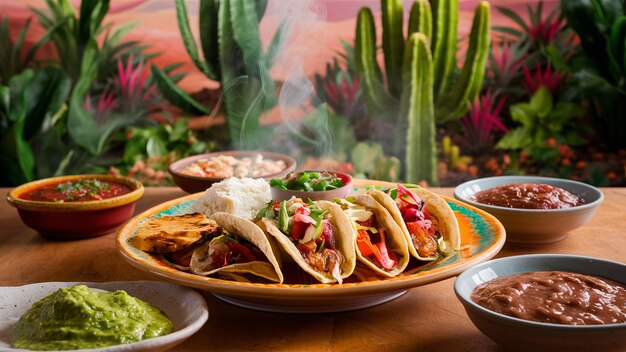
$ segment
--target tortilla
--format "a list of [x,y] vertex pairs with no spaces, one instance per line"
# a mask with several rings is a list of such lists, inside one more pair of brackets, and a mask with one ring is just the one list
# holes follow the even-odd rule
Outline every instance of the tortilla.
[[[356,264],[355,247],[355,235],[346,216],[338,205],[328,201],[321,200],[312,202],[321,209],[330,211],[325,217],[329,219],[334,228],[335,240],[335,249],[343,255],[344,259],[340,266],[341,270],[340,278],[342,279],[351,275],[354,270]],[[291,258],[306,272],[322,283],[334,283],[338,281],[331,273],[325,273],[315,270],[311,265],[307,263],[289,235],[283,233],[278,227],[275,219],[263,218],[259,221],[259,226],[272,235],[287,254]]]
[[262,229],[252,222],[246,219],[228,213],[220,212],[211,214],[210,218],[219,224],[221,228],[230,235],[244,239],[255,245],[267,258],[269,262],[261,261],[255,261],[243,263],[237,263],[214,269],[213,270],[207,260],[209,258],[208,253],[210,244],[221,237],[215,238],[199,247],[194,250],[191,261],[191,271],[197,275],[208,276],[219,272],[221,274],[249,274],[275,282],[282,283],[284,278],[281,269],[280,255],[278,250],[269,239]]
[[[406,269],[410,258],[408,250],[408,245],[400,227],[386,209],[374,199],[371,195],[362,193],[355,195],[353,203],[364,207],[373,213],[376,218],[378,225],[384,229],[386,234],[385,240],[387,248],[395,254],[398,262],[396,267],[390,270],[386,270],[379,267],[365,256],[361,254],[360,249],[355,244],[356,254],[359,260],[368,267],[380,275],[387,277],[395,277]],[[353,228],[356,234],[356,224],[352,221],[350,221]]]
[[[432,216],[438,220],[438,230],[444,241],[454,250],[459,250],[461,242],[460,231],[457,219],[453,211],[446,201],[434,193],[423,188],[409,188],[408,190],[422,199],[425,203],[426,209]],[[370,190],[368,193],[378,202],[386,208],[400,228],[408,244],[408,248],[411,255],[420,260],[425,261],[430,261],[435,260],[437,256],[422,257],[415,246],[412,240],[411,235],[394,200],[388,194],[378,190]]]

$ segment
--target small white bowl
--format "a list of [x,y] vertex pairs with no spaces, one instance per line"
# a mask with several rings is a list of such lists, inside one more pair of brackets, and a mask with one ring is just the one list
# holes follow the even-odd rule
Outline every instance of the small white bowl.
[[544,323],[520,319],[494,312],[479,305],[471,300],[471,294],[476,286],[493,278],[535,271],[566,271],[604,278],[626,284],[626,265],[608,260],[572,255],[548,254],[537,254],[500,258],[479,264],[467,270],[457,277],[454,286],[455,293],[465,309],[470,319],[479,330],[496,342],[512,350],[541,351],[626,351],[626,323],[597,325],[567,325]]
[[[584,225],[591,219],[604,199],[603,193],[595,187],[584,183],[565,179],[531,176],[499,176],[479,179],[466,182],[456,187],[454,191],[455,198],[486,211],[493,215],[504,225],[507,235],[507,242],[522,244],[539,244],[552,243],[564,239],[568,232]],[[503,185],[513,183],[540,183],[562,188],[584,200],[584,204],[576,207],[560,209],[528,209],[510,208],[483,204],[472,200],[472,196],[481,191]]]

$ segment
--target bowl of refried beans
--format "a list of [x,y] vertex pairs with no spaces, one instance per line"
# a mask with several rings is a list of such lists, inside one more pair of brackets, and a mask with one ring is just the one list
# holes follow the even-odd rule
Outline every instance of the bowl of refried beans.
[[557,254],[537,254],[500,258],[482,263],[465,271],[456,279],[454,287],[456,294],[474,325],[487,336],[508,350],[543,351],[626,351],[626,264],[591,257]]
[[584,225],[593,217],[604,198],[603,193],[595,187],[578,181],[556,178],[533,176],[499,176],[478,179],[466,182],[456,187],[454,193],[455,198],[491,213],[504,225],[507,237],[507,242],[521,244],[540,244],[551,243],[564,239],[569,232]]

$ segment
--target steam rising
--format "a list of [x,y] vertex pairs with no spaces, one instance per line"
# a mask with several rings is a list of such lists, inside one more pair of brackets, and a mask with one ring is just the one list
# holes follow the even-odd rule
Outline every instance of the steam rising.
[[[290,136],[295,136],[305,143],[309,144],[321,155],[329,155],[332,149],[332,135],[328,127],[325,105],[317,109],[310,104],[315,92],[313,84],[304,71],[303,63],[305,58],[318,55],[309,43],[313,40],[318,41],[324,39],[325,33],[311,30],[311,28],[324,28],[320,23],[325,23],[326,15],[326,7],[312,0],[302,0],[300,1],[271,1],[267,12],[284,21],[284,35],[277,61],[272,69],[274,79],[283,83],[279,92],[277,110],[272,115],[277,114],[281,122],[281,128],[288,132]],[[303,135],[301,129],[302,124],[306,119],[308,128],[313,135]],[[313,32],[315,37],[310,37]],[[283,144],[283,148],[289,146]]]

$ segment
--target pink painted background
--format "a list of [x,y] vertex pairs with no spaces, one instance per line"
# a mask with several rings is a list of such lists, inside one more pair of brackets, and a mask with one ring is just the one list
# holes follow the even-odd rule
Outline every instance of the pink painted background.
[[[261,24],[261,31],[264,42],[268,42],[282,19],[287,18],[291,27],[289,40],[283,49],[282,60],[272,69],[273,76],[277,79],[283,79],[295,65],[299,65],[307,77],[312,77],[314,73],[323,71],[326,65],[341,48],[340,38],[352,42],[354,35],[356,14],[362,6],[369,6],[375,14],[379,14],[380,0],[270,0],[266,14]],[[161,53],[153,62],[160,66],[176,62],[184,63],[183,70],[189,73],[181,83],[181,87],[189,91],[195,91],[205,87],[212,87],[216,84],[210,81],[196,69],[190,61],[182,43],[178,30],[173,0],[112,0],[110,12],[105,20],[115,25],[130,22],[136,23],[136,26],[126,39],[138,39],[150,46],[152,51]],[[0,0],[0,17],[9,16],[14,37],[26,20],[33,15],[29,7],[45,8],[45,2],[41,0]],[[527,5],[535,6],[539,0],[492,0],[492,25],[507,24],[507,19],[497,12],[495,6],[505,6],[514,10],[525,18]],[[459,0],[460,15],[459,22],[459,37],[468,33],[477,0]],[[198,25],[196,12],[199,0],[186,1],[191,18],[192,29],[197,36]],[[31,44],[44,33],[35,19],[26,42]],[[47,47],[40,51],[40,57],[55,55],[52,47]],[[556,4],[557,0],[544,0],[545,7],[549,10]],[[405,1],[405,10],[409,9],[412,1]],[[78,6],[80,1],[73,0],[73,5]]]

